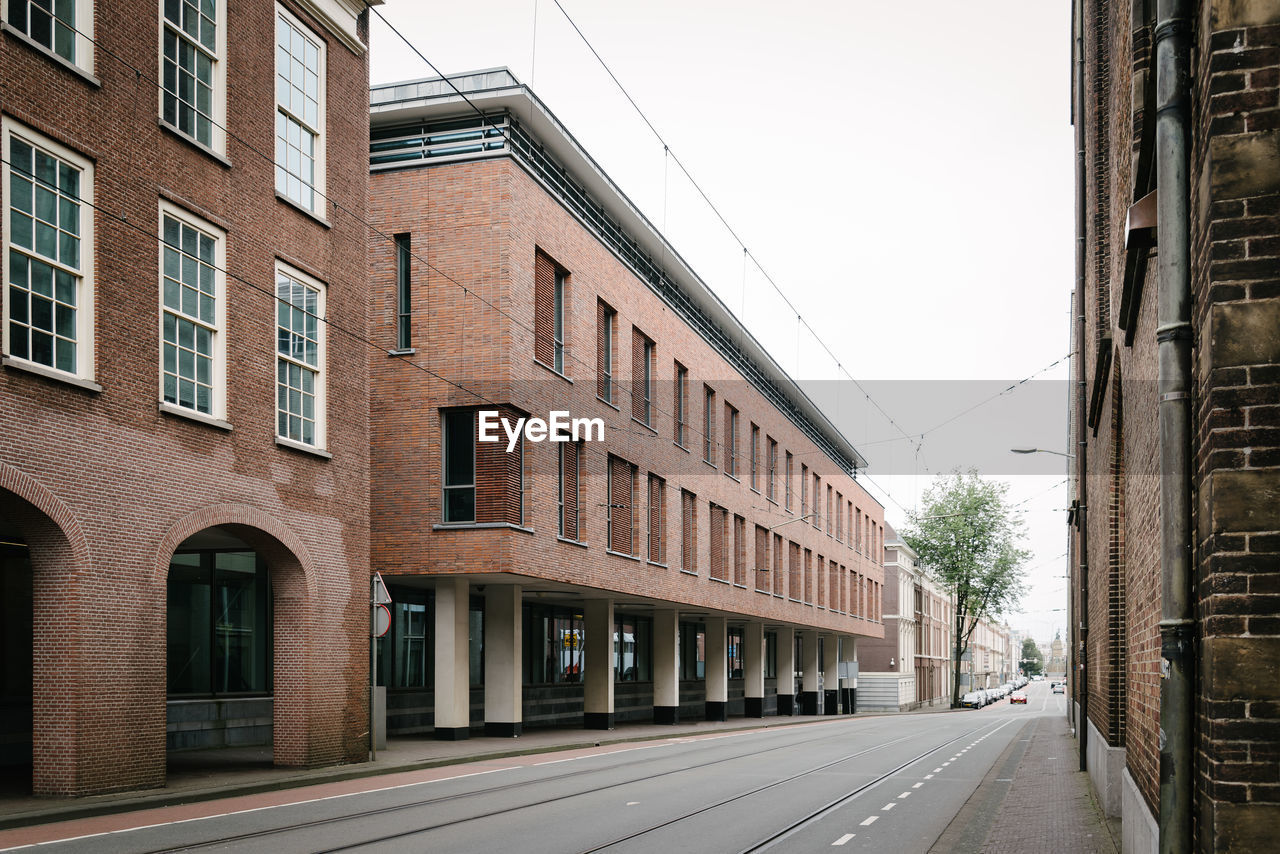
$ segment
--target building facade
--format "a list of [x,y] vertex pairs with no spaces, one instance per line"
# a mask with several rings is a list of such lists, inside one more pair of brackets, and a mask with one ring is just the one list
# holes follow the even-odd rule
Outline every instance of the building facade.
[[985,618],[979,621],[970,638],[968,649],[961,659],[960,694],[979,688],[992,688],[1009,680],[1011,663],[1009,628]]
[[[387,580],[396,604],[382,656],[389,732],[434,731],[439,738],[464,738],[473,727],[504,736],[541,723],[610,727],[615,722],[837,710],[859,639],[881,636],[883,511],[852,477],[861,457],[618,189],[537,97],[504,69],[372,89],[371,214],[384,236],[371,242],[371,335],[387,352],[373,355],[373,562]],[[554,412],[599,421],[598,433],[557,424],[510,441],[504,427],[483,435],[500,418],[549,419]]]
[[1273,851],[1280,822],[1280,708],[1274,674],[1280,665],[1280,622],[1277,618],[1280,445],[1276,404],[1280,397],[1280,188],[1277,78],[1280,73],[1280,3],[1207,1],[1166,3],[1076,2],[1073,115],[1077,144],[1077,273],[1074,309],[1073,486],[1069,694],[1082,756],[1108,813],[1122,817],[1125,851]]
[[36,795],[67,796],[164,785],[168,750],[229,743],[272,745],[276,764],[309,765],[363,758],[367,752],[365,649],[348,641],[367,632],[368,502],[367,355],[361,342],[366,308],[367,64],[364,5],[346,0],[257,0],[240,4],[71,0],[55,3],[7,2],[0,42],[3,365],[0,369],[0,621],[3,625],[2,755],[6,775],[29,775]]
[[921,566],[917,555],[896,533],[891,526],[886,526],[884,608],[884,638],[864,641],[860,648],[859,696],[861,708],[905,710],[950,703],[953,672],[951,665],[951,627],[954,621],[954,609],[951,598]]

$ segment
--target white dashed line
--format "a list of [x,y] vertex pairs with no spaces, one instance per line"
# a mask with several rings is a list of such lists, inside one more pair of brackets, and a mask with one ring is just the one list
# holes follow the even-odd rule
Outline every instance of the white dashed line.
[[952,763],[949,761],[942,763],[942,766],[945,767],[950,765]]
[[943,770],[939,767],[932,770],[934,774],[939,773]]
[[888,811],[892,809],[896,806],[896,802],[891,802],[882,807],[882,811]]
[[932,774],[929,774],[925,775],[924,780],[928,780],[933,778],[934,774],[930,773]]
[[911,791],[905,791],[899,795],[897,799],[905,799],[911,795]]
[[860,823],[861,826],[868,826],[874,823],[880,817],[876,815],[872,815]]
[[923,781],[913,784],[913,789],[917,789],[923,786]]
[[847,833],[832,843],[832,846],[842,846],[846,844],[850,839],[854,838],[855,834]]

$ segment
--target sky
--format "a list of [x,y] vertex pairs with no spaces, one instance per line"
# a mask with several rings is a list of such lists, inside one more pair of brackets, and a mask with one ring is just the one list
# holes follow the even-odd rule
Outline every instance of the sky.
[[[1025,526],[1030,590],[1008,621],[1044,643],[1066,627],[1066,458],[1051,454],[1013,455],[1010,447],[1034,447],[1065,452],[1073,220],[1069,2],[922,0],[916,3],[723,0],[490,0],[482,4],[442,4],[389,0],[376,9],[443,74],[505,66],[530,87],[775,358],[828,413],[871,463],[859,480],[884,504],[887,522],[900,526],[937,474],[964,467],[1005,482]],[[433,70],[374,14],[371,23],[372,84],[434,76]],[[570,17],[630,96],[629,100],[574,29]]]

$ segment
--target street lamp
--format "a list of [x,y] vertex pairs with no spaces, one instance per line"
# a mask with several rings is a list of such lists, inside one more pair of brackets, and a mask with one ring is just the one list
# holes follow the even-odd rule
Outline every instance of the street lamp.
[[1010,451],[1017,454],[1026,454],[1043,453],[1061,456],[1071,459],[1075,458],[1074,454],[1052,450],[1035,448],[1012,448]]

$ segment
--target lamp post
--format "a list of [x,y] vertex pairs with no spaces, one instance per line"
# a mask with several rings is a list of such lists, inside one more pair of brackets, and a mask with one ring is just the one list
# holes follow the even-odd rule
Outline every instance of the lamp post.
[[1071,459],[1075,459],[1075,455],[1070,453],[1046,449],[1034,448],[1011,448],[1010,452],[1018,454],[1026,454],[1043,453],[1061,456]]

